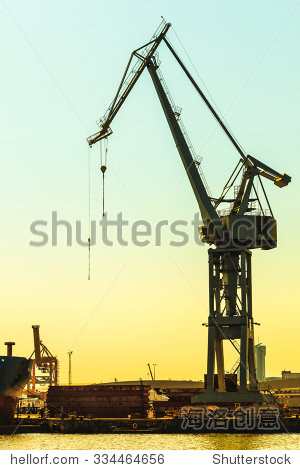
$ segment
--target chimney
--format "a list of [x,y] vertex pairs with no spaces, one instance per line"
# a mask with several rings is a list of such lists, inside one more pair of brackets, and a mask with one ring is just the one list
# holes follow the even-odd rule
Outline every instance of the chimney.
[[15,344],[15,342],[7,342],[3,343],[7,346],[7,356],[12,356],[12,346],[16,345]]

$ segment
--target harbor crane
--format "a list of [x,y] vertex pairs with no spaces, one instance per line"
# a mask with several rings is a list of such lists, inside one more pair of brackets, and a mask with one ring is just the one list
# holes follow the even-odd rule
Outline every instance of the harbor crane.
[[[251,250],[260,248],[264,250],[274,249],[277,245],[276,222],[263,185],[263,178],[270,180],[281,189],[290,183],[291,177],[284,173],[282,174],[245,152],[200,88],[178,55],[166,36],[171,24],[163,21],[150,41],[132,52],[115,97],[104,116],[97,122],[100,130],[86,139],[90,147],[101,140],[106,139],[112,134],[111,124],[145,69],[149,72],[199,207],[203,223],[199,228],[201,241],[211,246],[208,250],[209,260],[209,300],[208,339],[206,389],[192,398],[192,403],[222,403],[227,402],[250,403],[261,403],[263,399],[259,392],[256,374],[254,342],[254,324],[252,312],[252,293]],[[180,117],[181,110],[175,105],[161,72],[157,51],[162,42],[166,45],[200,96],[239,154],[239,161],[224,187],[219,197],[215,198],[211,196],[201,168],[201,160],[196,154]],[[226,390],[223,345],[224,341],[230,341],[238,352],[240,373],[239,384],[234,392]],[[268,209],[264,209],[255,182],[260,185]],[[230,190],[235,194],[228,196]]]
[[[31,356],[35,355],[34,356],[32,371],[31,384],[31,388],[34,392],[37,385],[46,385],[50,386],[58,384],[58,361],[57,357],[53,355],[40,338],[40,325],[32,325],[34,342],[34,350]],[[44,375],[37,376],[36,374],[37,371],[43,372]]]

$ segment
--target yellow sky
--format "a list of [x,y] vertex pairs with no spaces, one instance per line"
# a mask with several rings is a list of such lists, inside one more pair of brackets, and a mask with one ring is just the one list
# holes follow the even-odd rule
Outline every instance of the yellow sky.
[[[60,378],[67,381],[67,351],[73,349],[73,382],[92,382],[147,378],[147,363],[157,363],[157,379],[202,379],[206,366],[207,330],[200,325],[208,320],[208,278],[207,249],[192,242],[181,248],[169,247],[167,234],[161,247],[113,246],[98,245],[92,249],[92,278],[87,280],[88,253],[86,248],[66,245],[63,229],[59,238],[59,246],[31,247],[30,224],[37,219],[46,221],[48,235],[52,211],[56,211],[74,227],[75,220],[81,220],[87,239],[88,201],[88,151],[85,138],[97,130],[95,122],[105,111],[116,90],[131,51],[148,40],[161,18],[161,3],[155,0],[150,7],[148,2],[132,2],[132,16],[124,23],[128,4],[121,5],[117,14],[113,4],[95,4],[94,14],[83,2],[71,14],[67,5],[53,1],[46,14],[44,5],[12,7],[12,13],[23,29],[24,36],[10,16],[1,18],[1,29],[6,45],[3,55],[1,166],[2,182],[1,308],[2,316],[0,353],[5,354],[4,341],[16,341],[15,354],[29,356],[33,349],[32,324],[41,324],[41,338],[60,361]],[[218,6],[192,1],[189,13],[168,0],[165,8],[195,65],[247,152],[293,178],[290,187],[280,189],[267,181],[265,186],[278,222],[279,247],[269,252],[257,250],[253,253],[253,315],[262,326],[256,328],[256,337],[267,346],[266,375],[279,375],[284,368],[299,372],[299,250],[297,246],[299,228],[299,116],[299,13],[289,15],[292,2],[269,6],[257,1],[238,7],[235,1]],[[153,225],[162,220],[191,220],[197,205],[150,79],[146,71],[116,119],[110,141],[106,185],[106,210],[111,218],[122,211],[131,226],[137,219],[148,219]],[[196,149],[203,158],[203,168],[214,196],[218,196],[238,157],[184,78],[163,47],[160,53],[162,70],[177,104],[183,106],[183,119]],[[98,221],[101,214],[101,176],[99,168],[99,151],[97,147],[91,154],[91,216]],[[188,60],[171,28],[169,37],[188,64]],[[235,361],[235,351],[229,353],[225,368],[230,369]],[[112,36],[111,23],[116,27]]]

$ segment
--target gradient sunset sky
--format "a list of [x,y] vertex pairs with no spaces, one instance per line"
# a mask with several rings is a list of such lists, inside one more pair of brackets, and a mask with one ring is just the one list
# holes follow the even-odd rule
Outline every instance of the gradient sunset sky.
[[[33,351],[32,324],[41,324],[41,338],[61,362],[60,371],[61,383],[67,380],[67,350],[73,350],[73,381],[80,383],[147,378],[147,362],[157,363],[157,379],[202,379],[206,366],[207,329],[200,325],[208,320],[208,278],[207,247],[197,245],[192,239],[193,231],[189,228],[190,242],[184,247],[171,247],[169,228],[162,229],[162,246],[154,246],[152,235],[150,246],[138,247],[131,243],[129,229],[123,230],[129,246],[118,246],[115,232],[111,230],[112,248],[100,242],[91,251],[91,281],[87,279],[88,251],[74,242],[68,248],[64,228],[59,233],[58,246],[51,246],[51,213],[56,211],[60,219],[68,220],[75,230],[75,220],[82,221],[83,239],[88,237],[88,146],[85,138],[97,131],[96,120],[104,114],[115,93],[132,50],[149,41],[163,15],[173,26],[167,36],[203,89],[207,93],[183,49],[183,44],[198,72],[245,151],[277,170],[292,175],[292,183],[281,190],[266,180],[265,186],[278,224],[278,248],[270,251],[253,250],[253,302],[255,321],[262,323],[256,330],[256,339],[267,345],[266,368],[268,376],[280,375],[283,368],[299,372],[299,229],[299,156],[300,138],[299,43],[300,9],[295,1],[184,1],[56,1],[48,2],[12,0],[1,2],[0,31],[2,45],[1,62],[1,173],[2,177],[1,310],[2,314],[0,353],[5,354],[4,341],[16,341],[15,354],[29,356]],[[198,208],[148,72],[146,70],[112,125],[113,133],[109,140],[108,165],[106,176],[106,211],[111,219],[121,212],[131,227],[136,220],[146,219],[154,226],[161,220],[192,220]],[[162,71],[176,104],[183,108],[182,118],[196,150],[203,158],[202,167],[213,195],[217,197],[239,158],[163,44],[159,51]],[[97,145],[91,151],[91,216],[95,221],[101,219],[101,176],[99,166],[99,149]],[[50,241],[45,247],[33,247],[30,226],[34,220],[45,220]],[[229,351],[226,365],[229,370],[235,361],[234,351]]]

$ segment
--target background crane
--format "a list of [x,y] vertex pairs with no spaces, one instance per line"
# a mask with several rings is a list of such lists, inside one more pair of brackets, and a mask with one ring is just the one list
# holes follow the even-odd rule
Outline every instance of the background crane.
[[[32,354],[34,357],[31,378],[30,391],[35,393],[37,385],[42,386],[50,386],[58,384],[58,361],[57,357],[53,355],[43,342],[41,341],[40,336],[40,325],[32,325],[34,342],[34,350]],[[42,375],[37,375],[38,372],[43,373]]]

